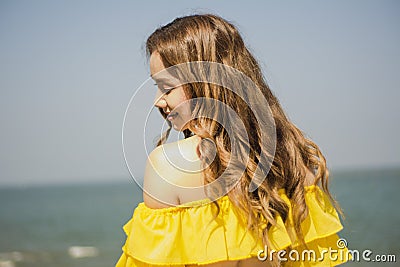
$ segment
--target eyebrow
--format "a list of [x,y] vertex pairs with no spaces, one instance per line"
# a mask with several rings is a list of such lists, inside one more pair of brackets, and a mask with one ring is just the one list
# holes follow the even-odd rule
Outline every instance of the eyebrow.
[[177,77],[175,77],[170,73],[162,73],[158,72],[154,74],[150,73],[150,77],[158,84],[159,83],[165,84],[172,87],[176,87],[183,84],[182,83]]
[[156,78],[152,75],[149,76],[155,81],[158,82],[162,82],[166,83],[170,82],[171,84],[172,80],[171,79],[164,77]]

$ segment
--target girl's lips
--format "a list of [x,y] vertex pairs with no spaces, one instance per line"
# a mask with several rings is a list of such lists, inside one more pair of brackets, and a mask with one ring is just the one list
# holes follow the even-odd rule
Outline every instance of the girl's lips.
[[176,112],[172,113],[167,114],[167,119],[170,120],[172,120],[179,114]]

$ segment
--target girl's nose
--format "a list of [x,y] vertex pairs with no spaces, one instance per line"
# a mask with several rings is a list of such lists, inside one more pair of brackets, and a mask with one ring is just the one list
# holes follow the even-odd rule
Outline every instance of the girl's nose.
[[167,107],[167,103],[165,99],[160,96],[161,97],[156,97],[155,102],[155,104],[154,105],[159,108],[165,108]]
[[164,96],[160,89],[157,89],[156,94],[154,100],[154,105],[157,107],[164,108],[167,104],[163,96]]

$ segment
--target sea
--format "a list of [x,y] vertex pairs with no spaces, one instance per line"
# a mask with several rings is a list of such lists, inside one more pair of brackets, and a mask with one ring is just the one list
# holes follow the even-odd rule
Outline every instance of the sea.
[[[130,218],[136,205],[142,201],[142,192],[132,179],[127,178],[126,182],[114,183],[37,186],[0,187],[0,267],[51,267],[88,266],[105,267],[114,266],[121,253],[121,248],[125,241],[125,236],[122,227]],[[331,191],[344,211],[345,217],[343,221],[344,229],[338,234],[344,239],[350,249],[359,251],[360,258],[343,266],[400,266],[400,168],[389,169],[357,170],[332,172],[330,180]],[[377,262],[375,255],[387,262]],[[362,255],[366,252],[367,258],[363,260]]]

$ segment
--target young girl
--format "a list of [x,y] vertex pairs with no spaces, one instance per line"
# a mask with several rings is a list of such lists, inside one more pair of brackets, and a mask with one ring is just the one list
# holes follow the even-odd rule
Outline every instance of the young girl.
[[[147,52],[150,58],[150,72],[158,87],[155,105],[170,126],[148,158],[144,180],[144,203],[140,203],[134,212],[133,217],[124,227],[127,237],[118,266],[331,266],[341,264],[347,260],[347,251],[336,234],[342,227],[336,209],[337,205],[328,191],[328,172],[325,159],[317,145],[310,140],[287,118],[278,101],[266,83],[257,62],[245,45],[237,29],[230,23],[215,15],[206,14],[182,17],[156,30],[146,41]],[[165,143],[171,127],[184,133],[185,139],[172,143]]]

